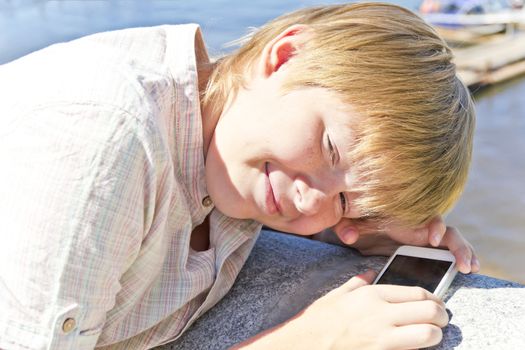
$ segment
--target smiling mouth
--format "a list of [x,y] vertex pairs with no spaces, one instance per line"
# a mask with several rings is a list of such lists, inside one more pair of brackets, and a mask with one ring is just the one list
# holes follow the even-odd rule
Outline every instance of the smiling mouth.
[[265,170],[266,176],[268,180],[268,189],[266,195],[266,206],[270,214],[280,213],[281,211],[277,203],[271,182],[269,176],[268,166],[268,162],[266,162],[265,165]]

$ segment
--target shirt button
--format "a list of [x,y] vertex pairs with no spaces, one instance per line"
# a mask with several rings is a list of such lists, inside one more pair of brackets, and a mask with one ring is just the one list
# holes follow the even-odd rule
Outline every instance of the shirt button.
[[202,202],[203,206],[208,207],[212,205],[213,203],[213,202],[209,196],[207,196],[203,198]]
[[73,330],[74,330],[76,326],[76,322],[74,318],[67,318],[64,322],[62,326],[62,329],[65,334],[69,333]]

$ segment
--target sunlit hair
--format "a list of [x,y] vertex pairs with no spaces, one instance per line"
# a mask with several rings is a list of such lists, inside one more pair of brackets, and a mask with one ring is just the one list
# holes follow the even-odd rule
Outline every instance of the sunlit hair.
[[[245,83],[248,69],[268,42],[293,24],[304,24],[310,27],[312,34],[288,64],[289,77],[285,87],[286,91],[303,87],[324,87],[336,93],[343,102],[350,105],[362,117],[350,125],[355,138],[351,157],[358,186],[353,189],[361,194],[353,203],[363,214],[363,220],[372,220],[385,223],[392,219],[409,226],[423,223],[436,214],[443,214],[451,208],[460,195],[466,182],[471,156],[475,114],[469,91],[457,77],[451,50],[435,31],[415,14],[399,6],[380,3],[360,3],[328,6],[304,9],[279,17],[263,26],[244,39],[241,47],[234,53],[221,59],[211,77],[204,102],[223,101]],[[221,103],[216,103],[218,109],[222,108]]]

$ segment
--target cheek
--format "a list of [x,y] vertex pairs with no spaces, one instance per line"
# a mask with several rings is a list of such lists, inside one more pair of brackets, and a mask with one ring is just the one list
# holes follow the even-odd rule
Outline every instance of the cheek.
[[234,180],[230,174],[226,165],[225,161],[222,156],[216,149],[214,144],[212,144],[207,152],[205,171],[207,190],[213,201],[216,207],[228,216],[237,217],[247,215],[239,208],[246,208],[238,205],[240,199],[238,185],[234,184]]
[[295,117],[289,117],[290,120],[282,121],[268,129],[262,127],[258,130],[265,130],[267,134],[261,135],[266,142],[266,146],[271,147],[273,154],[284,159],[292,161],[296,161],[300,159],[303,162],[313,161],[318,157],[320,149],[320,142],[321,126],[311,122]]
[[315,147],[315,141],[311,139],[301,137],[289,138],[283,137],[279,140],[285,140],[284,142],[280,141],[276,138],[274,145],[274,152],[272,152],[280,162],[289,168],[303,171],[308,173],[316,169],[322,160],[321,155],[319,151],[319,147]]

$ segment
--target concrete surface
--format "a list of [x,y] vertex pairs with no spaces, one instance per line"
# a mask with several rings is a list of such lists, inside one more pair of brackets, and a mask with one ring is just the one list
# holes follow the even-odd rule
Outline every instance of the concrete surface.
[[[370,269],[379,270],[387,260],[383,257],[363,257],[354,250],[270,231],[263,231],[249,259],[241,272],[235,285],[222,301],[204,315],[180,338],[172,343],[156,348],[156,350],[176,350],[225,349],[291,317],[314,300],[341,284],[352,276]],[[525,286],[518,284],[481,275],[458,275],[444,298],[451,318],[450,323],[444,330],[444,340],[435,349],[525,349]]]

